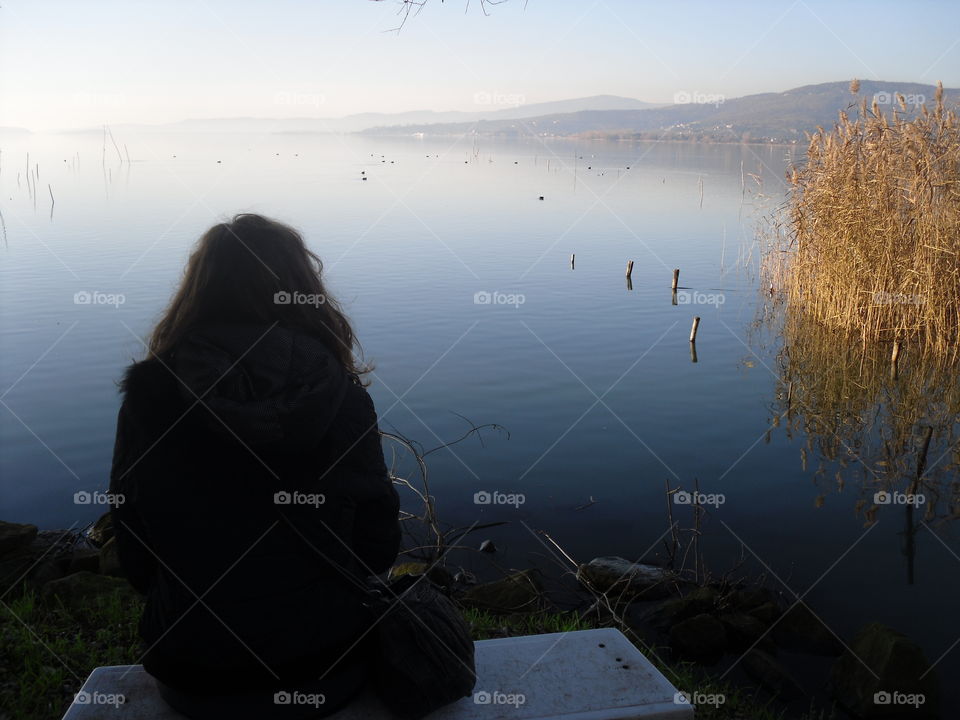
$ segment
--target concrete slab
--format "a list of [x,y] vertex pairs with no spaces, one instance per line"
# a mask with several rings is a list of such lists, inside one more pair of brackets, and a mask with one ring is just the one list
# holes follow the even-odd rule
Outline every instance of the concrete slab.
[[[617,629],[601,629],[487,640],[476,643],[477,684],[474,695],[433,713],[428,720],[548,720],[693,720],[692,705],[675,701],[677,690]],[[169,708],[158,694],[154,681],[140,666],[97,667],[92,673],[62,720],[185,720],[184,716]],[[332,716],[333,720],[390,720],[394,717],[371,695],[366,693],[345,709]]]

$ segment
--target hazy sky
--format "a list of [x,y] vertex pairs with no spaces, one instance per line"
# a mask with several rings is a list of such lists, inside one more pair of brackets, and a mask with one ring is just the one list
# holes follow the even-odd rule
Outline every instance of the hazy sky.
[[600,94],[613,94],[666,103],[678,92],[720,94],[730,97],[854,77],[960,85],[960,2],[799,0],[645,2],[641,0],[526,0],[509,0],[484,15],[477,0],[464,13],[465,0],[432,0],[398,33],[384,32],[397,25],[398,0],[324,0],[320,2],[221,0],[103,1],[93,0],[4,0],[0,9],[0,125],[45,129],[129,122],[159,123],[194,117],[333,117],[362,111],[475,110],[483,103],[530,103]]

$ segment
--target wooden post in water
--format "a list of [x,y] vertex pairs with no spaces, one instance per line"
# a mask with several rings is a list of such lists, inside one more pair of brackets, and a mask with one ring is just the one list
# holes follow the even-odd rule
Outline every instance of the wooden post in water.
[[628,260],[626,268],[626,276],[629,280],[630,279],[632,274],[634,264],[634,260]]
[[674,269],[673,271],[672,290],[676,291],[678,288],[679,273],[679,269]]
[[696,336],[700,322],[701,318],[699,316],[695,316],[692,325],[689,339],[690,343],[696,343]]
[[901,353],[902,346],[900,341],[898,340],[894,342],[891,358],[891,377],[895,380],[898,376],[898,367],[899,357]]
[[571,254],[570,259],[570,265],[571,269],[575,269],[575,254]]
[[626,284],[628,291],[632,291],[633,289],[632,280],[629,274],[626,278]]

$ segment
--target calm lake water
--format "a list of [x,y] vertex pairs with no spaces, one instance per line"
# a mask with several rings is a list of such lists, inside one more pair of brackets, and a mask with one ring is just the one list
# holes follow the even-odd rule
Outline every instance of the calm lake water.
[[[74,503],[75,492],[106,490],[119,400],[115,384],[169,298],[193,243],[208,226],[239,210],[269,214],[299,227],[325,263],[328,286],[346,304],[375,372],[371,389],[385,428],[431,447],[461,436],[471,422],[502,424],[511,434],[486,433],[428,457],[440,518],[454,527],[508,519],[509,525],[478,533],[470,542],[491,538],[500,550],[495,562],[508,567],[539,565],[558,575],[557,559],[533,531],[545,530],[579,562],[601,554],[661,560],[667,521],[664,483],[725,497],[705,520],[703,549],[715,573],[730,568],[745,545],[744,575],[766,574],[770,588],[799,594],[845,639],[868,621],[885,622],[919,641],[944,681],[960,673],[960,556],[957,524],[915,521],[912,584],[908,583],[904,507],[883,506],[869,525],[856,504],[865,494],[855,462],[820,466],[816,438],[782,423],[781,342],[753,328],[759,300],[754,208],[777,203],[790,148],[456,139],[389,139],[315,136],[165,135],[122,133],[104,147],[100,135],[21,136],[1,139],[0,184],[5,233],[0,270],[0,393],[0,518],[52,527],[84,526],[106,508]],[[957,431],[956,417],[937,429],[928,457],[941,481],[957,480],[949,451]],[[521,505],[477,505],[473,496],[481,491],[523,494]],[[80,292],[123,295],[120,305],[75,303]],[[702,317],[693,363],[688,337],[694,315]],[[673,305],[669,284],[673,268],[681,268],[679,302]],[[488,556],[470,556],[463,563],[482,573]],[[761,176],[766,201],[756,197],[750,173]],[[689,508],[674,505],[676,520],[689,527]],[[37,189],[33,199],[26,182],[27,153]],[[947,707],[958,707],[956,688],[944,687]],[[623,272],[631,258],[635,262],[630,289]],[[407,493],[406,509],[420,509]]]

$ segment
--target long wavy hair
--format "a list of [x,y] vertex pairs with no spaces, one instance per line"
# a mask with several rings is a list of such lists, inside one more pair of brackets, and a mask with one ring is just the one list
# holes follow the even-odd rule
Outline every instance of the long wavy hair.
[[234,216],[230,221],[215,225],[205,232],[191,254],[178,289],[151,334],[147,345],[152,355],[166,357],[189,332],[202,325],[224,323],[273,323],[302,329],[321,339],[349,372],[362,374],[370,371],[370,366],[361,362],[362,350],[340,305],[326,290],[321,278],[323,269],[321,259],[307,248],[299,232],[284,224],[257,214],[244,213]]

